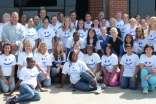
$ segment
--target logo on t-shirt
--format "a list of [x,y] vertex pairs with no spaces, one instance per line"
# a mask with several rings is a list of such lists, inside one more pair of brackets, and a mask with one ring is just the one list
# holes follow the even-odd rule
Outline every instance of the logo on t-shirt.
[[109,60],[105,60],[104,62],[104,66],[111,66],[111,61]]
[[90,66],[95,65],[95,61],[92,59],[89,61],[92,62],[87,64]]
[[156,40],[156,35],[150,35],[149,38],[150,41],[152,41]]
[[50,32],[48,31],[49,32],[44,32],[44,37],[46,37],[46,38],[51,36]]
[[126,65],[131,65],[132,64],[132,60],[130,59],[126,59],[126,63],[125,61]]
[[41,58],[41,62],[43,66],[46,66],[47,59],[45,58]]
[[8,59],[4,59],[4,65],[10,66],[13,62],[9,57]]
[[27,36],[32,37],[36,34],[32,31],[29,31]]
[[80,74],[80,70],[77,70],[77,68],[73,66],[70,68],[70,75],[73,74]]
[[149,62],[145,61],[145,66],[150,67],[154,66],[152,64],[152,62]]
[[65,32],[63,37],[65,38],[69,38],[70,37],[70,33],[67,33]]

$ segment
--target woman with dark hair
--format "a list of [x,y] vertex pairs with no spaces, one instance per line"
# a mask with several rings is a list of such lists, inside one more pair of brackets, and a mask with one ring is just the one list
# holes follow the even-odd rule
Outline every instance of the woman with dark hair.
[[66,62],[63,67],[62,73],[63,73],[62,77],[62,81],[61,86],[56,87],[58,88],[62,88],[66,79],[67,75],[67,73],[70,77],[70,82],[72,83],[73,87],[79,90],[87,91],[96,90],[95,94],[96,92],[98,95],[101,91],[101,87],[98,84],[95,76],[88,68],[86,64],[83,62],[78,60],[78,55],[77,51],[71,51],[69,55],[69,62]]
[[80,35],[81,40],[82,39],[85,39],[87,36],[87,32],[84,27],[84,21],[85,20],[81,19],[79,20],[78,21],[76,31],[78,31]]
[[101,49],[100,43],[96,35],[95,29],[94,28],[90,28],[88,31],[87,38],[86,36],[86,41],[84,42],[86,42],[85,46],[92,44],[94,47],[96,51],[96,52]]
[[151,91],[153,92],[155,90],[156,80],[156,56],[154,54],[154,48],[152,44],[146,44],[144,48],[144,53],[146,54],[142,54],[140,58],[140,62],[141,76],[141,84],[143,89],[143,93],[147,94],[149,89]]
[[96,35],[97,37],[101,36],[100,25],[99,20],[98,19],[94,19],[92,24],[91,27],[93,27],[95,29]]
[[103,79],[104,84],[114,87],[114,86],[118,86],[119,84],[120,70],[118,66],[118,59],[116,55],[112,53],[112,49],[111,44],[106,44],[103,51],[104,51],[104,54],[101,59],[101,63],[102,69],[104,76],[104,81]]

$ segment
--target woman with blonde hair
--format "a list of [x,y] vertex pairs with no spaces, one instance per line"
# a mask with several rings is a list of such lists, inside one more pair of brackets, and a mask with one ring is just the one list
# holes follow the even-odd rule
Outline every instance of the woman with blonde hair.
[[59,82],[61,82],[62,76],[62,70],[63,66],[66,61],[66,55],[63,50],[63,45],[61,41],[58,41],[55,46],[53,52],[50,54],[52,63],[51,72],[51,76],[52,84],[54,82],[56,81],[54,81],[57,76],[59,77]]
[[73,37],[72,36],[75,31],[72,27],[71,25],[71,21],[70,17],[64,17],[62,24],[62,25],[58,30],[56,37],[56,41],[60,41],[58,40],[62,41],[63,45],[64,49],[66,44],[66,43],[69,37]]
[[149,24],[147,32],[147,38],[148,38],[150,43],[154,46],[154,53],[156,56],[156,17],[151,17],[149,20]]
[[47,87],[51,86],[50,70],[50,68],[52,65],[50,58],[50,55],[49,55],[47,46],[45,42],[40,42],[37,52],[34,54],[34,58],[36,62],[36,66],[40,72],[39,72],[38,76],[39,80],[43,86]]
[[22,68],[27,66],[27,63],[26,58],[29,57],[33,57],[32,50],[33,49],[31,41],[27,40],[26,40],[23,45],[23,48],[21,53],[19,54],[18,59],[17,65],[18,65],[17,77],[19,78],[20,74],[20,72]]

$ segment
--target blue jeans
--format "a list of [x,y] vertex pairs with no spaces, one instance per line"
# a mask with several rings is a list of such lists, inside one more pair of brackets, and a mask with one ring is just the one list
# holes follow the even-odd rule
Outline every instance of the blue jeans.
[[19,88],[19,90],[20,94],[22,95],[17,98],[16,98],[12,100],[16,103],[23,101],[37,101],[41,99],[41,97],[39,93],[40,92],[38,92],[30,85],[24,83],[22,84],[21,84]]
[[133,90],[137,89],[137,84],[137,79],[134,80],[136,80],[133,84],[133,82],[131,82],[131,78],[133,77],[129,77],[123,76],[122,77],[120,84],[120,87],[123,89],[129,88]]
[[141,72],[141,83],[143,88],[146,87],[150,87],[150,90],[153,91],[155,90],[156,80],[156,75],[152,76],[147,80],[144,80],[144,79],[148,74],[149,76],[149,71],[145,69],[142,69]]
[[93,82],[94,78],[87,72],[82,72],[81,74],[81,78],[77,83],[73,85],[74,87],[75,88],[79,90],[87,91],[96,90],[97,89],[97,85],[95,84],[93,84]]
[[[12,81],[13,82],[9,85],[5,84],[4,79],[3,81],[2,77],[0,77],[0,83],[2,90],[2,92],[7,93],[5,92],[11,91],[12,91],[12,90],[15,86],[15,81],[13,76]],[[8,76],[5,77],[7,81],[11,78]]]
[[43,73],[40,72],[38,75],[38,78],[41,83],[44,87],[50,87],[51,85],[51,77],[50,80],[47,81],[46,78]]
[[55,82],[55,78],[58,77],[59,79],[60,84],[62,80],[62,70],[61,68],[59,73],[56,73],[56,69],[58,68],[54,67],[51,67],[51,71],[50,75],[51,77],[52,83]]

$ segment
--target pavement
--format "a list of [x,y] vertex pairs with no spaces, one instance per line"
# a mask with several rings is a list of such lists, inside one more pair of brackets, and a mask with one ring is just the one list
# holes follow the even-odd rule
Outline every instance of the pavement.
[[[144,94],[142,93],[142,89],[139,85],[139,87],[137,90],[123,89],[119,88],[121,87],[107,87],[106,89],[102,89],[101,94],[95,94],[94,91],[81,91],[73,89],[69,84],[65,84],[65,86],[64,87],[60,89],[54,87],[59,85],[61,84],[53,84],[51,87],[47,88],[46,89],[50,90],[47,92],[40,92],[42,97],[40,101],[29,102],[29,101],[18,103],[19,104],[155,104],[156,102],[156,91],[152,92],[147,93],[149,94]],[[0,92],[0,104],[3,104],[7,97],[3,96],[2,92],[1,94]],[[18,94],[19,92],[17,91],[13,94]]]

